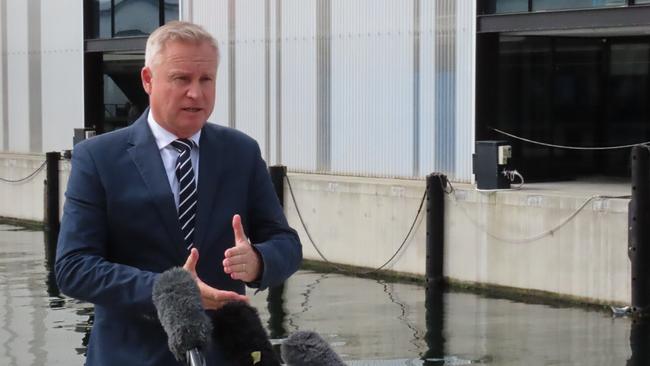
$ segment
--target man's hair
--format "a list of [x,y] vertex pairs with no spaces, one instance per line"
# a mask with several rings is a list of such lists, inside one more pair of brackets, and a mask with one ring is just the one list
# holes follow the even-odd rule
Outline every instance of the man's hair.
[[171,21],[158,28],[149,36],[146,44],[145,59],[145,67],[151,67],[157,61],[157,57],[164,51],[166,45],[170,42],[175,41],[200,44],[198,43],[206,42],[215,49],[217,57],[217,65],[219,62],[220,57],[218,43],[212,35],[199,25],[184,21]]

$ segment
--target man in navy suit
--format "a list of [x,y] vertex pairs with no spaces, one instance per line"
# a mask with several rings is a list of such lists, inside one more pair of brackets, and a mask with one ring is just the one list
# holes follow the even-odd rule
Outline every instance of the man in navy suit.
[[[141,73],[143,87],[149,96],[150,108],[131,126],[84,141],[75,147],[67,190],[56,259],[56,280],[64,294],[95,304],[95,317],[88,348],[87,365],[178,365],[167,347],[167,337],[157,318],[152,299],[152,287],[160,273],[174,266],[182,266],[192,273],[199,286],[204,308],[209,312],[232,300],[245,300],[245,286],[262,289],[279,284],[297,270],[302,258],[301,244],[295,231],[289,227],[273,188],[257,143],[241,132],[206,122],[214,107],[216,74],[219,61],[219,51],[215,39],[201,27],[185,22],[171,22],[153,32],[147,42],[144,68]],[[222,365],[218,345],[213,344],[207,355],[209,365]]]

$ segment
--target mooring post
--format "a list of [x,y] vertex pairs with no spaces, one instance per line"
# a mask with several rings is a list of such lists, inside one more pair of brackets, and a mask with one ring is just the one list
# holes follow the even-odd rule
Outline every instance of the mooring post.
[[445,175],[438,173],[434,173],[427,176],[427,182],[426,187],[427,193],[426,198],[427,202],[426,219],[426,273],[427,287],[434,284],[438,286],[442,285],[444,281],[443,269],[444,263],[444,194],[447,183],[447,179]]
[[269,173],[277,196],[279,200],[282,207],[284,207],[284,178],[287,172],[287,167],[281,165],[269,166]]
[[54,271],[54,265],[60,224],[59,211],[59,174],[60,154],[57,152],[46,152],[46,179],[44,182],[44,219],[45,263],[48,274],[46,280],[47,291],[49,296],[56,297],[60,295],[58,287],[55,280]]
[[[283,338],[287,336],[284,326],[284,320],[286,316],[286,312],[284,309],[284,301],[283,297],[285,285],[283,283],[277,286],[270,287],[267,297],[267,307],[270,315],[268,323],[271,338]],[[277,196],[282,207],[284,207],[284,181],[287,171],[286,166],[278,165],[269,167],[269,173]],[[279,355],[279,344],[275,350]]]
[[445,285],[444,272],[444,198],[447,181],[446,175],[434,173],[427,176],[426,185],[426,285],[425,297],[426,331],[425,338],[428,348],[424,355],[424,360],[437,360],[435,361],[425,361],[424,365],[437,365],[444,359],[445,353],[444,322],[444,289]]
[[59,201],[59,172],[60,152],[46,152],[46,179],[45,183],[46,187],[45,194],[45,229],[47,245],[49,250],[53,248],[55,250],[58,237],[60,224],[59,211],[60,206]]
[[628,255],[631,261],[631,292],[632,312],[636,315],[644,315],[648,312],[650,303],[650,249],[649,244],[650,217],[649,213],[650,205],[650,149],[646,146],[634,146],[631,153],[631,198],[628,208]]
[[650,350],[648,346],[650,339],[650,323],[647,319],[633,318],[630,324],[630,332],[629,341],[631,352],[631,354],[625,366],[647,366],[650,359]]

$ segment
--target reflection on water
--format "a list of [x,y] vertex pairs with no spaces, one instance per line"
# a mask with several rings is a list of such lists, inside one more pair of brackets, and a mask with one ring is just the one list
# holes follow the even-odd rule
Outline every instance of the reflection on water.
[[[650,325],[623,318],[613,318],[607,313],[574,308],[560,308],[488,298],[466,293],[445,292],[415,284],[396,283],[300,270],[282,287],[250,296],[252,304],[257,308],[276,346],[289,334],[297,330],[315,330],[323,336],[349,365],[461,365],[476,364],[499,365],[650,365]],[[83,365],[89,331],[93,320],[92,306],[60,295],[51,273],[53,253],[44,242],[43,232],[25,230],[12,226],[0,224],[0,365]]]
[[8,225],[0,225],[0,302],[2,306],[0,310],[0,364],[11,366],[34,365],[83,365],[85,349],[83,339],[87,328],[88,314],[93,310],[91,306],[66,298],[60,297],[51,270],[50,254],[46,255],[43,232],[26,230]]

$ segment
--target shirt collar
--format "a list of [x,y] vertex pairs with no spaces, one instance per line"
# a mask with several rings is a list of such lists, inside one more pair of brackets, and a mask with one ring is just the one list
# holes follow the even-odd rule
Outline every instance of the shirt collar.
[[[149,109],[147,120],[149,126],[155,139],[158,149],[161,150],[168,146],[174,141],[178,139],[178,137],[172,133],[163,128],[154,118],[150,110]],[[201,133],[200,129],[199,131],[190,137],[189,138],[198,148]]]

